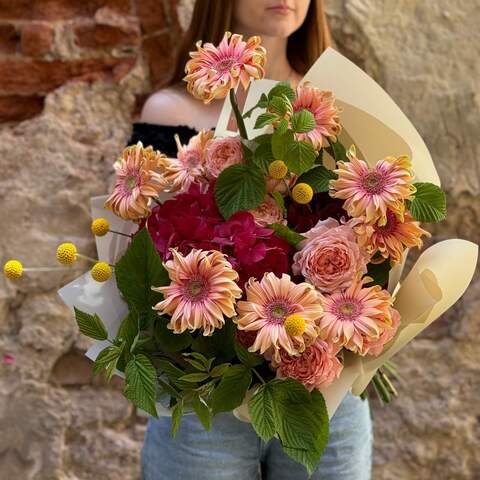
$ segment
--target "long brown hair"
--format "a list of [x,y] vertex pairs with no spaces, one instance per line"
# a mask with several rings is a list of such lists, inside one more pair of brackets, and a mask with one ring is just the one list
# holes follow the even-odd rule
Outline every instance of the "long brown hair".
[[[195,49],[195,43],[201,39],[203,43],[210,42],[214,44],[220,43],[225,31],[232,31],[234,0],[196,0],[191,22],[178,52],[176,67],[170,84],[179,83],[183,77],[185,65],[189,58],[189,52]],[[306,73],[311,66],[324,50],[331,45],[331,38],[322,0],[311,0],[309,8],[304,22],[299,29],[289,36],[287,46],[287,56],[290,63],[295,70],[302,75]]]

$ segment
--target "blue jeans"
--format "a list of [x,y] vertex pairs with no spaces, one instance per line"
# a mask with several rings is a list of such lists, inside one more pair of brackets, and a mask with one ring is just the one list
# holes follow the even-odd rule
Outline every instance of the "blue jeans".
[[[211,430],[207,432],[194,415],[188,415],[183,417],[175,439],[170,438],[170,417],[150,418],[142,451],[142,480],[260,480],[306,480],[308,476],[305,468],[292,460],[283,452],[277,438],[266,443],[260,440],[250,424],[238,420],[230,412],[214,416]],[[348,394],[342,402],[330,423],[330,439],[319,465],[311,478],[315,480],[369,480],[371,476],[372,428],[368,402]]]

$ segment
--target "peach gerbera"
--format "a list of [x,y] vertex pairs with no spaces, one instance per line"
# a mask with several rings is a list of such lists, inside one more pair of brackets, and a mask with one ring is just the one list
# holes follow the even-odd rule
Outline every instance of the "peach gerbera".
[[326,139],[331,138],[334,142],[341,130],[341,126],[339,122],[339,109],[334,105],[335,99],[332,92],[328,91],[323,91],[310,85],[308,81],[297,87],[296,94],[296,98],[293,104],[293,108],[294,112],[305,109],[311,112],[315,118],[316,126],[314,129],[306,133],[297,134],[298,138],[310,142],[317,151],[326,144]]
[[[265,274],[260,282],[252,278],[246,283],[246,301],[238,301],[237,306],[238,316],[235,320],[239,330],[257,331],[255,341],[249,350],[253,352],[258,351],[262,354],[271,352],[276,360],[280,362],[280,349],[284,350],[290,355],[296,355],[303,351],[318,335],[316,323],[322,315],[323,311],[321,294],[316,291],[312,285],[305,283],[296,284],[291,281],[289,275],[284,274],[279,279],[274,273],[270,272]],[[295,314],[302,319],[301,331],[289,332],[285,325],[287,319],[292,318]]]
[[[402,222],[394,212],[388,210],[386,216],[386,224],[381,226],[376,223],[366,223],[363,218],[355,225],[354,230],[357,235],[358,243],[366,252],[372,256],[371,262],[374,263],[380,263],[389,257],[392,264],[398,263],[402,261],[403,253],[406,248],[419,247],[423,246],[422,235],[429,237],[431,236],[429,232],[421,228],[419,222],[415,221],[409,212],[405,212],[403,221]],[[372,257],[378,252],[380,254],[379,258]]]
[[165,163],[166,157],[158,151],[154,151],[151,146],[144,148],[140,141],[135,145],[131,145],[124,149],[122,155],[114,165],[116,172],[116,182],[112,193],[105,203],[105,207],[111,210],[117,215],[126,220],[138,220],[146,217],[150,212],[149,205],[150,199],[157,196],[164,186],[161,175]]
[[330,181],[331,193],[332,197],[345,200],[343,207],[351,217],[365,216],[365,222],[379,221],[380,226],[386,223],[387,208],[396,213],[402,221],[405,207],[404,201],[412,199],[416,190],[412,183],[412,166],[410,160],[407,156],[396,157],[388,157],[378,161],[373,168],[369,168],[366,162],[357,158],[354,148],[350,148],[347,154],[350,162],[338,161],[335,173],[338,174],[338,179]]
[[213,137],[214,133],[212,130],[203,130],[196,135],[191,137],[187,145],[182,145],[178,136],[179,135],[175,135],[175,139],[178,151],[177,158],[168,158],[165,162],[165,168],[162,177],[165,183],[171,191],[179,191],[184,192],[188,190],[192,183],[206,183],[204,166],[205,160],[205,151],[207,145]]
[[399,322],[399,314],[392,306],[393,300],[388,291],[384,290],[379,286],[363,287],[364,280],[358,280],[343,292],[337,292],[324,297],[324,314],[321,319],[319,336],[328,342],[345,348],[363,356],[370,352],[370,348],[375,348],[375,355],[383,349],[383,344],[390,340],[395,333]]
[[236,282],[239,276],[222,253],[217,251],[206,251],[194,249],[185,257],[175,249],[171,249],[173,257],[164,264],[171,280],[170,286],[151,288],[163,294],[165,298],[153,308],[161,314],[172,315],[168,327],[176,333],[181,333],[187,330],[192,330],[203,329],[203,335],[208,336],[217,328],[222,328],[225,322],[224,317],[230,318],[235,315],[235,305],[236,299],[241,297],[242,293]]
[[190,53],[191,58],[187,63],[185,69],[187,75],[183,78],[187,83],[187,90],[195,97],[207,104],[216,98],[224,98],[228,93],[230,89],[235,88],[240,80],[245,89],[247,88],[251,77],[255,79],[262,79],[265,74],[264,67],[266,59],[266,50],[260,46],[261,40],[259,36],[252,36],[245,42],[240,35],[226,32],[220,44],[216,47],[210,42],[202,46],[200,40],[196,45],[198,50]]

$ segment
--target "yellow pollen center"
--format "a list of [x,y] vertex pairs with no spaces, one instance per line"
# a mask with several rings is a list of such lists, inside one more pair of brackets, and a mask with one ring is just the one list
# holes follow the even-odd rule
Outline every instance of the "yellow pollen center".
[[291,336],[302,336],[305,331],[306,324],[305,320],[301,315],[297,314],[292,314],[285,319],[284,326],[287,334]]
[[382,176],[377,172],[373,171],[368,173],[363,179],[362,182],[363,187],[370,193],[373,194],[380,193],[383,189],[384,184]]
[[341,313],[348,315],[352,314],[355,309],[353,304],[349,303],[345,303],[339,309]]

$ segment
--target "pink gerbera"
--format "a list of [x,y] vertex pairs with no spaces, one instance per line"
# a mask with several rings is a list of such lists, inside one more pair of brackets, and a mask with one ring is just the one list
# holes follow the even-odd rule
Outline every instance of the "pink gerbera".
[[212,130],[206,131],[203,130],[196,135],[191,137],[187,145],[182,145],[177,134],[174,138],[176,142],[178,151],[177,158],[166,158],[164,171],[162,175],[163,179],[170,190],[183,192],[188,191],[192,183],[206,183],[205,172],[204,167],[206,146],[213,137],[214,132]]
[[320,322],[320,337],[331,343],[344,347],[358,354],[363,355],[370,353],[370,349],[374,348],[376,355],[382,348],[384,343],[391,339],[395,333],[399,322],[399,314],[392,307],[393,300],[389,293],[377,285],[370,287],[363,287],[364,280],[357,280],[348,289],[342,292],[337,292],[325,297],[324,304],[324,314]]
[[187,90],[195,97],[207,104],[216,98],[224,98],[230,89],[235,88],[240,80],[245,89],[247,88],[251,77],[257,79],[262,79],[265,73],[264,68],[266,57],[266,50],[260,46],[261,40],[258,36],[251,37],[245,42],[240,35],[226,32],[218,48],[211,43],[206,43],[202,48],[201,41],[197,42],[197,51],[190,53],[191,58],[187,63],[185,69],[187,75],[183,78],[187,83]]
[[236,299],[241,297],[242,292],[236,283],[238,276],[222,253],[217,251],[205,251],[193,249],[188,255],[184,256],[176,250],[172,249],[173,258],[164,264],[171,280],[171,285],[152,289],[164,294],[164,299],[153,308],[161,314],[172,315],[168,327],[176,333],[181,333],[187,330],[203,329],[203,335],[208,336],[217,328],[222,328],[225,322],[224,317],[232,318],[235,314],[235,305]]
[[314,343],[307,347],[304,352],[296,356],[292,356],[283,351],[280,354],[280,362],[272,361],[272,367],[276,369],[277,378],[292,378],[299,381],[310,391],[314,389],[320,389],[329,385],[339,376],[343,368],[341,361],[337,358],[337,354],[340,348],[317,338]]
[[281,348],[291,355],[297,355],[318,336],[316,323],[320,318],[323,312],[321,295],[308,283],[295,284],[290,279],[290,275],[284,274],[279,279],[274,273],[270,272],[265,274],[260,282],[252,278],[245,285],[247,301],[239,301],[237,305],[238,316],[235,321],[240,330],[256,331],[257,335],[253,344],[249,349],[251,352],[258,351],[262,354],[268,351],[279,361]]
[[156,196],[164,187],[161,174],[165,163],[166,157],[158,151],[154,151],[151,146],[144,148],[140,141],[136,144],[125,148],[122,155],[114,165],[116,172],[116,182],[113,192],[105,203],[105,207],[111,210],[117,215],[126,220],[139,220],[146,217],[150,213],[149,204],[151,198]]
[[387,208],[398,215],[402,221],[405,208],[404,201],[412,199],[416,190],[412,183],[412,166],[408,156],[390,157],[378,161],[374,167],[370,168],[365,161],[356,158],[355,148],[351,148],[348,153],[349,162],[338,162],[335,172],[339,175],[337,180],[331,180],[330,184],[332,197],[346,200],[343,206],[351,217],[365,216],[365,222],[378,221],[380,225],[386,223]]
[[[359,245],[366,250],[368,254],[372,255],[371,263],[379,263],[389,258],[392,264],[401,262],[406,248],[416,247],[420,248],[423,244],[421,237],[424,235],[428,237],[431,236],[429,232],[421,228],[419,222],[415,221],[409,212],[405,212],[403,223],[393,211],[388,210],[386,216],[387,220],[385,225],[382,226],[377,223],[367,223],[362,220],[354,226],[354,230],[357,235]],[[377,260],[373,255],[377,253],[381,254]]]
[[298,138],[310,142],[317,151],[326,144],[326,139],[331,138],[335,143],[337,135],[340,133],[341,127],[338,116],[339,110],[334,104],[335,99],[331,91],[323,91],[310,85],[308,81],[297,87],[296,95],[296,99],[293,104],[293,108],[294,112],[305,109],[311,112],[315,118],[316,126],[314,129],[306,133],[297,134]]

